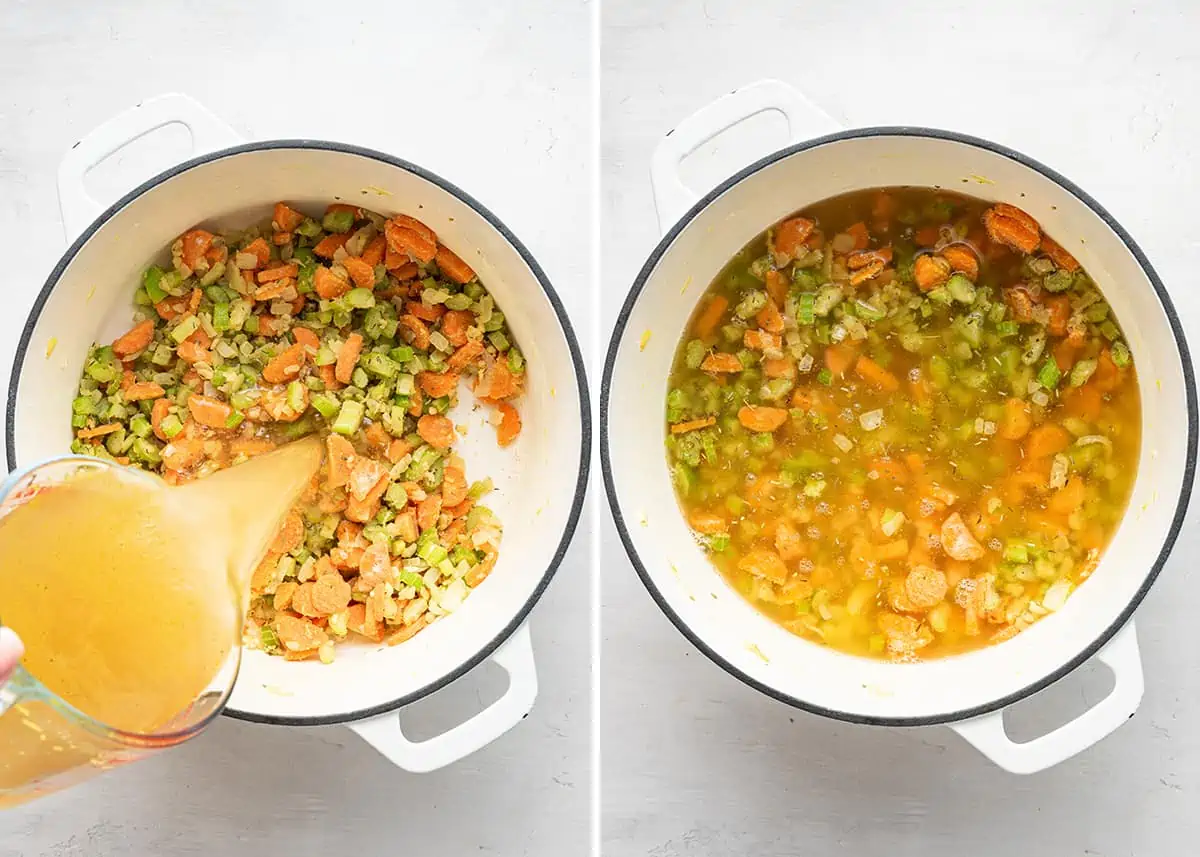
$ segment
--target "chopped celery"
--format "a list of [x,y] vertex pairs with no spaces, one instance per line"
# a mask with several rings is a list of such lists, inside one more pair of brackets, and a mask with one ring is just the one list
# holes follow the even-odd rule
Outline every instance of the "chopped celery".
[[343,209],[327,213],[322,220],[321,224],[324,229],[329,232],[341,234],[348,232],[354,224],[354,213]]
[[1038,383],[1048,390],[1056,389],[1061,377],[1061,373],[1057,363],[1053,356],[1046,359],[1039,370],[1037,376]]
[[314,394],[309,401],[322,417],[328,420],[338,414],[340,407],[338,402],[333,398],[327,395],[319,394]]
[[343,435],[351,435],[359,429],[364,415],[364,407],[362,403],[350,400],[342,401],[339,412],[332,425],[332,430]]
[[155,265],[148,268],[144,271],[142,284],[152,303],[158,303],[167,297],[167,292],[162,288],[161,284],[164,273],[165,273],[161,267]]
[[179,417],[174,414],[169,414],[164,417],[160,423],[160,429],[163,435],[168,439],[172,439],[182,431],[183,425]]

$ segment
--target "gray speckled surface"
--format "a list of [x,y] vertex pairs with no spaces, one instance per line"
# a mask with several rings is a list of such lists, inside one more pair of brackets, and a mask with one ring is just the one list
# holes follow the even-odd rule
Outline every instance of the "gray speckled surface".
[[[64,248],[54,180],[61,152],[97,124],[145,97],[172,90],[193,95],[248,138],[322,136],[380,149],[421,164],[459,185],[493,210],[529,246],[561,293],[587,352],[590,258],[587,232],[564,233],[563,222],[587,222],[590,209],[588,6],[584,3],[537,0],[491,4],[455,0],[441,3],[209,2],[0,2],[0,242],[7,259],[3,289],[8,306],[0,319],[0,384],[6,384],[12,352],[26,310]],[[77,789],[0,815],[0,856],[105,857],[109,855],[333,855],[579,855],[587,849],[589,811],[588,534],[592,527],[586,514],[573,547],[531,621],[541,690],[530,718],[485,750],[444,771],[421,776],[398,771],[346,729],[289,730],[222,720],[192,744],[113,773]],[[427,736],[471,713],[503,689],[499,673],[482,668],[404,715],[414,731]],[[89,186],[109,199],[184,156],[183,137],[167,132],[97,170]],[[279,89],[279,69],[299,85]]]
[[[749,690],[691,647],[652,603],[631,568],[608,516],[602,521],[602,710],[604,854],[608,857],[979,855],[1163,857],[1191,852],[1200,827],[1194,808],[1200,789],[1200,732],[1192,559],[1198,551],[1192,516],[1160,580],[1137,615],[1148,690],[1137,716],[1099,746],[1045,774],[1020,779],[1003,773],[946,729],[890,730],[846,726],[804,714]],[[606,0],[603,7],[603,315],[606,334],[637,271],[658,240],[648,177],[652,147],[675,123],[720,94],[760,78],[775,77],[800,87],[814,103],[848,126],[915,124],[956,129],[1012,145],[1066,174],[1099,199],[1136,237],[1165,281],[1195,345],[1199,304],[1194,282],[1200,259],[1195,216],[1200,115],[1190,106],[1200,73],[1193,37],[1200,27],[1200,6],[1179,2],[881,2],[832,3]],[[783,143],[782,121],[762,120],[751,134],[730,133],[686,166],[695,187],[705,188]],[[1066,719],[1106,693],[1106,673],[1085,669],[1024,706],[1009,720],[1018,736]]]

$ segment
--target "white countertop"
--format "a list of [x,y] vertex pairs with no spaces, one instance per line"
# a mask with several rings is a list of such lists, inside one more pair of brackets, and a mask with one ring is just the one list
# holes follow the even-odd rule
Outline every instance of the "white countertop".
[[[590,197],[588,7],[579,1],[531,0],[504,3],[270,2],[0,2],[0,243],[6,255],[3,289],[7,305],[0,317],[0,387],[6,386],[13,347],[28,307],[65,247],[54,186],[60,154],[96,125],[147,96],[182,91],[201,101],[248,139],[315,136],[376,148],[418,163],[467,190],[503,220],[539,260],[568,308],[585,352],[589,351]],[[530,718],[477,755],[433,775],[400,772],[345,728],[294,730],[222,720],[189,745],[101,777],[75,790],[0,815],[0,857],[108,857],[112,855],[431,855],[560,855],[586,852],[589,798],[588,539],[591,518],[586,512],[573,547],[530,621],[541,689]],[[502,689],[496,675],[484,667],[406,713],[405,720],[423,738],[474,712]],[[109,200],[183,157],[185,137],[167,132],[98,170],[91,187]]]
[[[1021,855],[1025,857],[1168,857],[1194,852],[1200,829],[1200,655],[1195,636],[1195,581],[1188,563],[1200,551],[1192,514],[1165,570],[1137,616],[1148,687],[1138,714],[1099,746],[1045,774],[1024,778],[1004,774],[947,729],[891,730],[844,725],[802,713],[745,687],[693,648],[654,605],[633,572],[607,514],[602,521],[602,710],[604,854],[608,857],[824,857],[937,857]],[[658,240],[648,176],[650,155],[658,139],[682,118],[723,93],[766,76],[789,81],[845,126],[914,124],[955,129],[1011,145],[1063,173],[1093,194],[1139,241],[1168,287],[1196,348],[1200,315],[1196,148],[1200,143],[1200,118],[1193,95],[1200,84],[1200,4],[1012,1],[1001,4],[913,2],[797,3],[783,0],[676,2],[605,0],[603,7],[603,317],[606,336],[636,273]],[[1104,671],[1084,669],[1025,706],[1010,722],[1026,735],[1074,715],[1105,694]],[[755,133],[719,141],[690,173],[702,191],[783,142],[782,124],[763,120]]]

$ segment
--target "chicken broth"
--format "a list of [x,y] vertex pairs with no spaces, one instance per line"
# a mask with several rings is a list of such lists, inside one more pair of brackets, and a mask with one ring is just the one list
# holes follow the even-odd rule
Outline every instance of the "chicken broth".
[[726,579],[756,607],[796,634],[849,653],[902,660],[945,656],[1006,640],[1058,609],[1093,570],[1124,513],[1135,477],[1140,445],[1140,400],[1133,358],[1111,309],[1079,263],[1020,208],[923,188],[887,188],[827,199],[772,227],[731,260],[702,297],[676,352],[666,405],[668,458],[679,500],[700,543]]

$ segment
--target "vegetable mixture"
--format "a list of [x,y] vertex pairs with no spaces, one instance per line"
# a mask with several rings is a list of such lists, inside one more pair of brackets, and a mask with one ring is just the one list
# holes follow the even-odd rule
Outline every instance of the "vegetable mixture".
[[954,654],[1010,638],[1056,609],[1089,576],[1123,515],[1135,477],[1140,445],[1140,399],[1131,353],[1108,304],[1079,263],[1020,208],[927,189],[888,188],[826,200],[768,230],[728,264],[703,297],[676,354],[666,404],[668,457],[681,505],[701,544],[730,583],[755,605],[792,632],[849,653],[905,660]]
[[324,436],[328,454],[321,473],[288,516],[253,578],[246,644],[292,659],[333,660],[333,644],[354,634],[376,642],[400,643],[455,608],[493,569],[501,536],[500,522],[480,501],[492,486],[488,479],[468,484],[463,461],[455,452],[456,429],[448,416],[462,379],[470,379],[477,401],[491,408],[499,445],[512,443],[522,426],[513,401],[523,392],[525,364],[500,311],[473,271],[424,224],[403,214],[387,218],[357,206],[335,202],[317,219],[280,202],[270,222],[243,232],[220,234],[193,228],[173,243],[169,267],[150,266],[136,291],[135,325],[110,345],[91,347],[73,406],[74,452],[110,458],[157,473],[172,485],[201,477],[313,432]]

